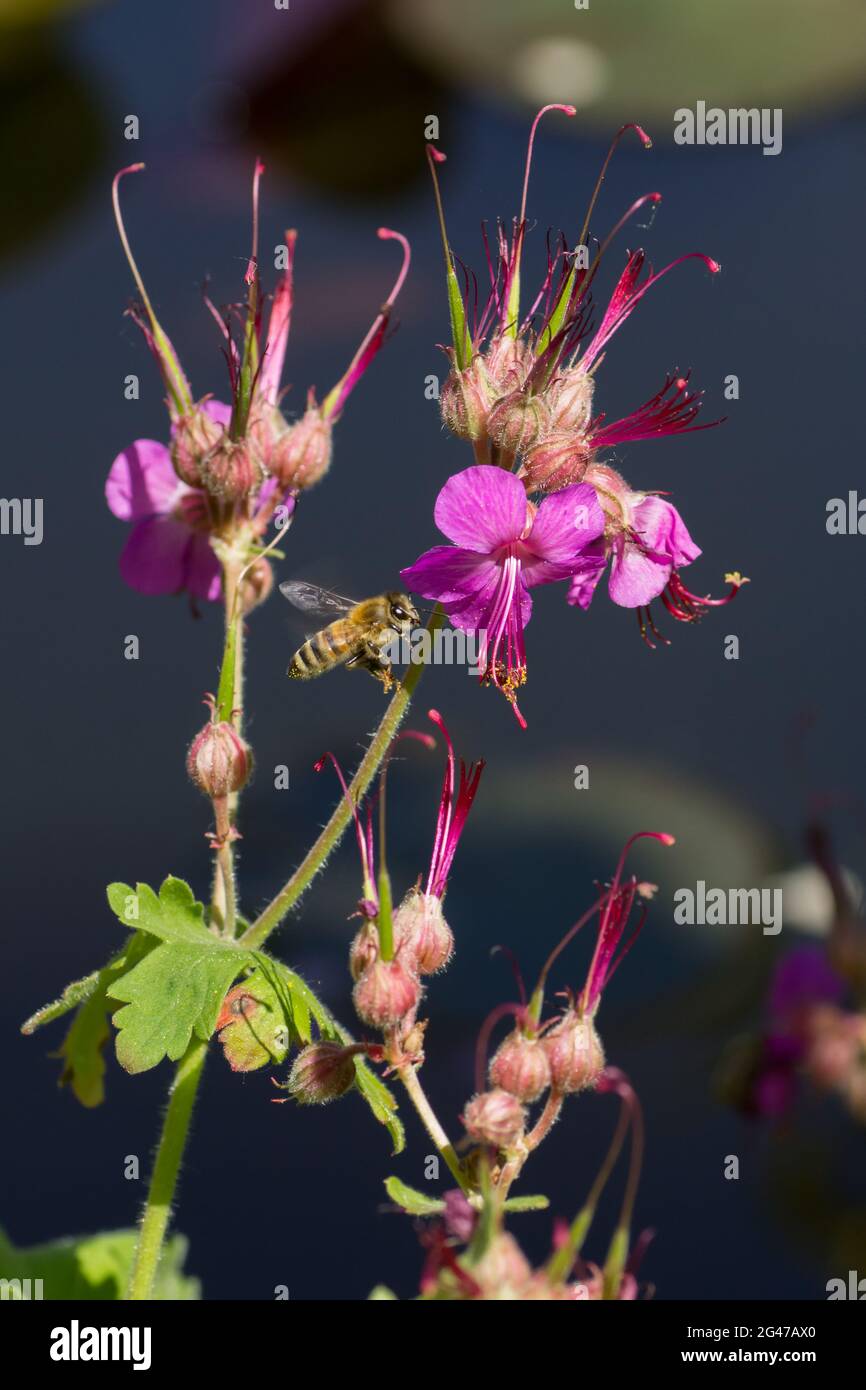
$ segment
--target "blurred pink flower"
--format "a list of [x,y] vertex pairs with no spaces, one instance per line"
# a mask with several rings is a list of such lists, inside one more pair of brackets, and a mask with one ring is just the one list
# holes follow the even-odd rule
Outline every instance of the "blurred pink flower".
[[[217,602],[221,596],[220,566],[210,544],[212,521],[209,499],[203,491],[186,486],[176,475],[167,446],[155,440],[137,439],[113,461],[104,491],[109,508],[116,517],[133,525],[120,559],[120,572],[126,583],[139,592],[152,595],[188,592],[192,597]],[[208,401],[203,408],[218,423],[228,425],[232,408],[220,402]]]

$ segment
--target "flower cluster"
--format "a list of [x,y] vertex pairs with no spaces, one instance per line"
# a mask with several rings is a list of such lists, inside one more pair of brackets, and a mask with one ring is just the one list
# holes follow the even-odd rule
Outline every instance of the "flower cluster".
[[[265,326],[258,256],[258,197],[263,165],[257,162],[253,182],[253,240],[245,278],[245,302],[221,313],[206,295],[204,300],[218,325],[228,367],[230,404],[207,396],[196,401],[176,353],[155,314],[130,249],[119,205],[119,182],[124,175],[144,168],[137,164],[121,171],[114,180],[113,199],[119,233],[142,301],[129,310],[156,359],[165,385],[170,424],[168,443],[140,438],[122,451],[113,462],[106,484],[106,499],[113,514],[133,527],[120,559],[121,574],[131,587],[147,594],[188,592],[192,599],[218,601],[222,594],[221,568],[229,561],[243,567],[253,556],[272,520],[284,529],[293,516],[299,495],[322,479],[331,464],[333,430],[350,395],[384,342],[394,302],[408,271],[410,249],[403,235],[381,227],[379,238],[398,240],[404,256],[398,278],[344,375],[319,403],[311,387],[303,416],[291,423],[282,415],[280,385],[290,326],[294,294],[293,273],[296,233],[288,230],[283,251],[283,274],[273,294]],[[242,596],[246,612],[267,597],[274,583],[267,559],[249,566]]]
[[[371,805],[368,809],[366,825],[350,797],[341,769],[331,753],[315,764],[319,771],[329,759],[333,763],[354,818],[362,870],[362,893],[356,914],[363,920],[350,946],[349,961],[355,1010],[363,1025],[382,1037],[382,1042],[360,1045],[367,1056],[396,1068],[423,1062],[424,1023],[418,1023],[418,1009],[423,996],[423,979],[444,969],[453,954],[454,938],[442,907],[454,856],[481,779],[484,761],[469,766],[456,758],[450,734],[439,712],[430,710],[429,717],[445,738],[447,758],[427,879],[410,888],[397,908],[392,911],[390,881],[385,863],[385,843],[380,843],[380,862],[377,870]],[[352,1085],[354,1073],[350,1060],[359,1049],[323,1050],[323,1044],[312,1044],[302,1055],[289,1077],[288,1090],[300,1099],[326,1101],[337,1097]],[[384,807],[387,759],[379,782],[380,811]],[[432,747],[431,736],[408,731],[397,738],[414,737]],[[335,1076],[346,1080],[341,1090]]]
[[[546,272],[526,314],[520,308],[521,262],[527,228],[526,202],[533,144],[539,119],[550,109],[574,115],[574,108],[558,105],[542,109],[531,128],[521,209],[509,236],[500,224],[494,252],[483,234],[490,286],[480,308],[477,285],[468,277],[461,291],[436,188],[448,281],[453,343],[446,351],[452,368],[441,394],[442,421],[457,437],[472,441],[478,465],[450,478],[436,500],[435,521],[452,545],[435,547],[401,573],[408,586],[441,603],[455,627],[484,634],[483,676],[506,695],[524,725],[515,694],[527,677],[523,632],[531,613],[530,589],[538,584],[567,580],[567,603],[586,610],[604,570],[609,566],[609,593],[615,604],[636,610],[641,633],[651,647],[660,636],[649,607],[657,598],[678,621],[695,622],[708,608],[730,600],[744,581],[739,574],[728,575],[729,591],[721,600],[691,592],[679,572],[701,555],[676,507],[655,492],[633,489],[612,464],[609,451],[619,444],[686,433],[720,423],[696,424],[702,394],[691,390],[688,375],[668,374],[659,390],[629,414],[611,423],[594,410],[596,374],[610,342],[652,286],[677,264],[696,258],[714,275],[721,267],[703,253],[689,253],[653,274],[642,249],[630,253],[600,320],[594,325],[592,291],[600,263],[619,230],[634,213],[661,200],[657,192],[638,198],[589,258],[588,224],[614,148],[627,131],[635,131],[646,147],[651,141],[639,126],[623,126],[605,160],[578,242],[570,250],[563,235],[548,251]],[[429,147],[431,173],[445,156]]]

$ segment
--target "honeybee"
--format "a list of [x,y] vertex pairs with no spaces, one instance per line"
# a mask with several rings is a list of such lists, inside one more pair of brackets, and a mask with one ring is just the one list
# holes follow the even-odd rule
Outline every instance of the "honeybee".
[[311,679],[342,664],[347,669],[366,669],[388,687],[391,681],[391,661],[386,649],[396,638],[408,636],[420,621],[418,612],[407,595],[396,591],[387,592],[357,603],[303,581],[286,581],[279,586],[284,597],[301,611],[322,616],[341,614],[312,635],[293,655],[286,674],[293,679]]

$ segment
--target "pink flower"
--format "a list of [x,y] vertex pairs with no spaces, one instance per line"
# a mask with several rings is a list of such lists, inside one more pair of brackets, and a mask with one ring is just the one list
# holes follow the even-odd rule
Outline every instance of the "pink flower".
[[[133,525],[120,559],[120,570],[125,582],[141,593],[154,595],[186,591],[193,597],[217,602],[221,596],[220,568],[209,541],[212,524],[209,498],[203,491],[189,487],[177,478],[167,446],[157,441],[145,439],[136,441],[115,458],[106,481],[105,493],[108,506],[116,517]],[[210,400],[203,407],[213,419],[227,426],[231,413],[230,406]]]
[[566,579],[575,573],[582,553],[603,531],[604,517],[592,486],[575,484],[542,501],[537,508],[528,502],[518,477],[491,465],[477,465],[451,477],[439,493],[434,510],[435,523],[453,545],[433,547],[401,573],[408,586],[424,596],[442,603],[453,625],[465,631],[482,633],[483,679],[492,681],[508,698],[522,727],[526,725],[516,703],[515,689],[526,680],[526,666],[523,633],[532,613],[531,586]]
[[680,577],[679,568],[689,564],[701,555],[677,509],[659,496],[632,492],[614,470],[602,465],[593,465],[586,474],[603,498],[607,520],[605,538],[592,546],[578,560],[567,597],[569,604],[587,609],[607,563],[610,559],[609,595],[619,606],[636,609],[641,635],[650,647],[655,647],[647,631],[667,645],[657,628],[648,605],[659,596],[670,615],[681,622],[696,622],[708,608],[727,604],[747,580],[736,571],[725,576],[730,586],[728,593],[717,599],[689,591]]
[[668,584],[674,569],[690,563],[701,555],[701,550],[694,542],[676,508],[659,496],[631,493],[618,500],[622,515],[612,539],[606,545],[599,544],[581,558],[568,593],[568,603],[587,609],[609,557],[611,561],[609,588],[610,598],[620,606],[634,608],[645,606],[661,594]]

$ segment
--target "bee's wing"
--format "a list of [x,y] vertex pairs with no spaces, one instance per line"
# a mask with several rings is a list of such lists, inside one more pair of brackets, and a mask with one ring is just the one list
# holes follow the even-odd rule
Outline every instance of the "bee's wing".
[[293,606],[304,612],[332,618],[339,614],[344,614],[352,609],[356,605],[354,600],[348,599],[313,584],[302,581],[284,581],[279,587],[282,594]]

